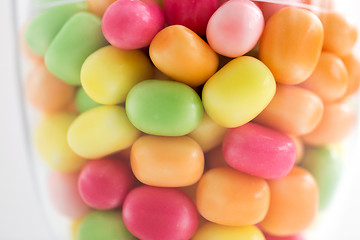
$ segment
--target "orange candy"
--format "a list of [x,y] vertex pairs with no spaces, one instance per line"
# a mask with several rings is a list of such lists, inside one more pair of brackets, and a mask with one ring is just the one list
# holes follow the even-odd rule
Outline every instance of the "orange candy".
[[324,106],[324,113],[322,118],[318,126],[311,132],[301,137],[306,144],[312,145],[316,145],[318,146],[331,143],[335,143],[339,142],[343,140],[348,136],[355,126],[356,118],[356,114],[355,109],[351,106],[345,103],[339,102],[341,103],[328,104]]
[[75,88],[69,85],[56,77],[49,72],[46,68],[43,61],[39,61],[34,67],[26,80],[25,87],[25,94],[29,103],[39,110],[46,112],[56,112],[64,109],[68,106],[72,99],[74,95]]
[[209,169],[221,167],[229,167],[223,155],[222,149],[222,145],[221,145],[212,149],[205,154],[205,165],[206,169]]
[[254,121],[285,133],[296,136],[305,134],[311,132],[317,125],[320,121],[323,113],[323,104],[320,98],[315,94],[307,90],[300,87],[283,85],[279,84],[274,97],[268,106],[256,117]]
[[268,233],[281,236],[294,235],[306,229],[312,222],[316,214],[318,207],[318,203],[319,197],[317,184],[311,174],[304,169],[299,167],[294,167],[292,171],[285,177],[277,180],[269,180],[268,182],[270,190],[270,206],[267,214],[264,220],[260,224],[261,228]]
[[296,152],[296,157],[295,164],[296,164],[300,163],[304,155],[304,144],[302,140],[301,141],[300,137],[290,136],[293,140],[295,144]]
[[89,11],[99,16],[100,17],[102,17],[106,10],[112,3],[116,1],[117,0],[87,0],[87,3]]
[[345,65],[347,69],[349,80],[348,85],[347,91],[345,95],[346,96],[348,96],[357,92],[359,88],[360,84],[360,59],[353,53],[349,54],[349,55],[342,57],[343,62]]
[[302,9],[288,7],[290,8],[284,8],[275,13],[266,23],[259,47],[259,57],[272,72],[277,82],[287,84],[297,84],[307,79],[311,74],[315,68],[321,52],[323,41],[323,28],[321,23],[317,16],[310,11]]
[[355,25],[348,21],[344,15],[338,13],[332,12],[322,12],[319,16],[324,28],[324,40],[323,49],[326,51],[333,52],[339,56],[343,56],[349,54],[356,42],[358,33],[357,34],[357,29]]
[[139,138],[133,145],[131,151],[131,167],[134,174],[138,180],[148,185],[163,187],[176,187],[187,186],[196,183],[202,175],[204,167],[204,154],[199,144],[189,137],[185,136],[177,137],[164,137],[147,135]]
[[269,206],[270,195],[268,186],[265,180],[257,177],[251,176],[230,168],[214,168],[205,173],[199,182],[196,194],[196,204],[199,212],[205,219],[222,225],[235,226],[251,225],[260,222],[265,216]]
[[304,82],[299,85],[315,93],[325,102],[333,102],[343,97],[347,90],[349,82],[348,77],[348,73],[345,65],[341,59],[334,54],[327,52],[322,52],[318,63],[314,71],[310,77]]
[[195,33],[191,30],[181,25],[173,25],[165,28],[158,33],[151,42],[149,50],[150,57],[156,67],[165,74],[170,77],[193,87],[198,86],[202,84],[215,73],[218,67],[219,61],[217,54],[210,48],[210,46]]

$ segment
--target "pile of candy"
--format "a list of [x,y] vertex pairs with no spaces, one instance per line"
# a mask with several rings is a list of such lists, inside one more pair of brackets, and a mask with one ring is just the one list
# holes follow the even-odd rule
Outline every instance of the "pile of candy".
[[[90,0],[61,4],[43,9],[27,24],[24,34],[26,52],[33,62],[33,68],[24,84],[28,102],[43,114],[34,132],[34,141],[37,152],[52,171],[49,175],[49,194],[55,208],[73,221],[74,240],[108,240],[135,239],[150,240],[303,239],[301,233],[311,225],[319,208],[324,208],[329,201],[340,176],[341,158],[334,144],[343,141],[355,126],[355,109],[348,101],[360,87],[360,62],[352,53],[357,37],[357,29],[341,15],[332,11],[329,5],[325,11],[317,12],[303,8],[309,1],[284,1],[283,5],[246,0],[116,0]],[[286,4],[297,4],[301,7],[290,7]]]

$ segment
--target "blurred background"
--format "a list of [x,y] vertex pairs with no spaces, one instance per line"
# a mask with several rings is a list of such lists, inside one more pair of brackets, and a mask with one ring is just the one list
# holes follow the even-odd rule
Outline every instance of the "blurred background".
[[[0,240],[52,240],[51,234],[49,233],[41,204],[37,196],[37,192],[31,171],[30,162],[27,154],[25,136],[25,131],[22,114],[21,97],[21,86],[18,80],[17,63],[16,55],[18,51],[16,36],[17,32],[12,23],[17,19],[14,15],[13,6],[16,0],[1,0],[0,5],[0,80],[1,84],[0,91]],[[359,151],[353,151],[352,160],[345,163],[344,175],[338,189],[337,194],[327,212],[322,214],[314,225],[317,230],[310,234],[312,240],[333,240],[346,239],[353,240],[360,239],[360,223],[359,219],[360,213],[360,159],[359,154],[360,150],[360,139],[352,147]],[[349,8],[354,19],[360,27],[360,17],[358,13],[360,6],[360,1],[352,1],[355,6]],[[356,132],[354,137],[359,136],[359,127]],[[351,1],[344,1],[344,6]],[[21,5],[22,0],[17,1]]]

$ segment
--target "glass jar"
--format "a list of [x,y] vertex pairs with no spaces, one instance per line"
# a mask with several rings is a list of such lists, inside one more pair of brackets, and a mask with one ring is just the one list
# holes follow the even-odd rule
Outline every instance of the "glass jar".
[[340,239],[344,234],[337,231],[342,221],[338,217],[353,190],[348,185],[354,181],[359,165],[355,159],[360,155],[355,147],[358,143],[357,96],[360,80],[357,39],[358,24],[346,18],[354,13],[356,1],[306,0],[278,1],[220,0],[177,1],[173,0],[87,0],[35,0],[18,2],[20,45],[23,55],[21,61],[26,117],[34,176],[39,187],[39,194],[53,232],[57,239],[91,240],[140,239],[217,239],[256,239],[304,239]]

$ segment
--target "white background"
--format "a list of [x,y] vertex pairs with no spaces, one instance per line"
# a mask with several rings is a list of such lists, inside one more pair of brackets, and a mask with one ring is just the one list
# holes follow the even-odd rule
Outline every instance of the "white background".
[[[15,30],[12,25],[13,19],[11,5],[12,0],[0,0],[0,116],[0,240],[53,240],[50,236],[45,220],[42,214],[42,207],[37,198],[35,185],[32,180],[30,169],[30,164],[25,147],[24,130],[20,100],[20,87],[17,80],[15,49],[16,49]],[[360,173],[360,158],[357,154],[346,166],[345,175],[339,188],[338,195],[329,211],[320,218],[316,227],[321,230],[310,235],[312,240],[355,240],[360,239]],[[358,11],[360,7],[353,6],[354,12]],[[360,149],[360,142],[354,148]],[[359,5],[358,0],[353,2]]]

